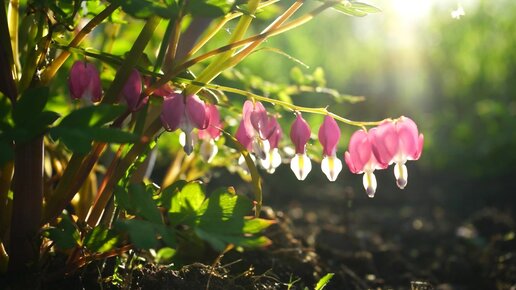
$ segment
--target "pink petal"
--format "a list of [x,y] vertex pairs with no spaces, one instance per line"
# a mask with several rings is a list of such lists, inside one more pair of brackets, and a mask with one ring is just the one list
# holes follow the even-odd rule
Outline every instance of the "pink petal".
[[199,130],[198,134],[200,139],[214,139],[218,138],[221,134],[221,132],[219,128],[221,128],[220,114],[216,106],[212,104],[208,104],[210,105],[206,105],[206,109],[207,113],[209,116],[209,124],[207,128],[203,130]]
[[345,161],[348,166],[348,167],[352,173],[356,174],[360,172],[361,171],[356,169],[355,164],[354,164],[350,154],[348,151],[346,151],[344,157],[345,157]]
[[420,145],[417,126],[410,118],[405,117],[401,117],[396,123],[396,127],[398,135],[399,145],[399,152],[408,159],[414,160],[419,158],[419,149]]
[[73,99],[80,99],[84,97],[89,97],[94,102],[99,102],[102,96],[102,92],[100,76],[98,71],[94,65],[86,62],[80,61],[76,61],[72,66],[70,72],[70,76],[68,81],[70,93]]
[[358,173],[364,171],[366,164],[370,161],[372,155],[372,151],[371,144],[369,140],[368,133],[362,130],[358,130],[352,135],[346,155],[349,155],[348,160],[345,160],[349,167],[350,162],[353,166],[353,170],[349,169],[354,173]]
[[323,147],[323,154],[327,156],[331,156],[335,155],[336,150],[341,134],[340,129],[336,121],[330,116],[326,116],[323,123],[320,128],[318,134],[319,140]]
[[252,113],[254,109],[254,105],[252,101],[245,101],[243,107],[242,118],[245,131],[244,131],[250,139],[254,137],[254,133],[255,131],[251,122],[251,113]]
[[123,88],[122,93],[127,103],[129,108],[133,111],[135,111],[142,107],[146,102],[147,100],[145,99],[140,102],[140,96],[142,92],[142,81],[141,76],[138,70],[134,69],[133,70]]
[[270,146],[271,149],[276,148],[278,148],[279,141],[281,140],[282,136],[282,131],[281,127],[277,121],[276,118],[272,117],[268,123],[268,126],[272,126],[274,129],[272,133],[268,139]]
[[180,126],[185,110],[185,105],[184,100],[182,95],[177,93],[172,93],[169,97],[165,97],[162,107],[161,118],[162,123],[164,128],[168,131],[175,131]]
[[252,149],[251,148],[251,143],[252,139],[246,134],[246,131],[243,119],[240,123],[236,133],[235,132],[235,137],[242,145],[242,146],[248,150]]
[[193,122],[194,126],[199,129],[206,129],[208,125],[209,120],[209,116],[207,115],[204,102],[196,95],[191,95],[186,98],[186,115],[189,121]]
[[398,136],[395,125],[392,121],[386,121],[381,124],[377,127],[370,130],[370,134],[372,138],[372,149],[374,154],[376,158],[379,162],[388,164],[392,162],[393,158],[398,151],[399,145]]
[[305,154],[305,148],[306,144],[310,138],[311,131],[309,126],[305,120],[302,117],[300,113],[298,113],[294,122],[291,127],[290,137],[295,146],[297,154]]

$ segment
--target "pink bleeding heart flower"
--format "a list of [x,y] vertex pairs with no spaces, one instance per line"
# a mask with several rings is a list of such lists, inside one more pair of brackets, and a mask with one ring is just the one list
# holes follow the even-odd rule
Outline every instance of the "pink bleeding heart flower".
[[220,118],[220,114],[216,106],[211,104],[205,106],[207,113],[210,117],[209,118],[209,122],[207,128],[198,130],[198,136],[201,141],[200,153],[204,160],[209,163],[213,160],[218,151],[218,147],[216,146],[215,141],[220,137],[221,133],[222,124]]
[[395,163],[394,172],[398,187],[402,189],[407,185],[408,177],[408,172],[405,163],[409,160],[418,160],[422,152],[424,140],[423,134],[419,134],[417,126],[414,121],[409,118],[403,116],[394,121],[390,120],[384,122],[377,127],[373,135],[373,151],[377,159],[384,163],[390,164]]
[[266,153],[269,151],[270,147],[268,140],[275,128],[270,123],[274,124],[273,117],[269,117],[264,106],[259,102],[245,101],[243,108],[242,119],[246,135],[251,139],[252,151],[259,159],[266,159]]
[[319,130],[318,135],[320,143],[323,147],[323,151],[324,157],[321,163],[321,168],[323,172],[327,177],[331,181],[335,181],[338,175],[342,169],[342,162],[336,156],[336,152],[338,143],[340,139],[341,133],[340,129],[336,121],[330,116],[326,116]]
[[292,159],[290,165],[291,169],[299,180],[304,180],[308,174],[311,170],[311,162],[306,153],[306,144],[310,138],[311,131],[309,126],[305,120],[302,117],[298,112],[296,118],[291,127],[290,136],[291,140],[295,147],[296,154]]
[[148,101],[148,96],[140,100],[142,92],[142,79],[141,75],[137,69],[133,69],[131,73],[122,90],[122,94],[129,108],[133,112],[138,110],[142,108]]
[[271,121],[268,122],[268,126],[271,126],[273,129],[272,133],[268,139],[270,147],[269,151],[268,151],[265,159],[261,159],[260,162],[261,166],[270,174],[274,173],[275,169],[281,164],[281,157],[279,153],[278,144],[282,137],[282,130],[279,124],[276,119],[277,118],[272,117]]
[[376,128],[372,128],[368,133],[363,130],[356,131],[351,137],[348,150],[345,154],[345,161],[352,173],[359,174],[364,173],[363,178],[363,185],[369,197],[374,197],[376,191],[377,185],[376,179],[373,172],[377,169],[384,169],[388,167],[388,163],[384,163],[376,159],[375,155],[373,153],[373,140],[372,136]]
[[72,65],[68,82],[70,92],[72,99],[80,99],[85,98],[90,100],[93,102],[99,102],[102,97],[102,90],[100,76],[98,71],[94,65],[83,61],[77,61]]
[[192,95],[185,97],[181,94],[177,93],[173,93],[163,99],[164,100],[161,115],[162,124],[167,131],[174,131],[179,128],[185,133],[186,137],[184,149],[188,156],[193,150],[194,140],[192,132],[194,128],[200,129],[204,129],[208,126],[210,117],[209,114],[205,108],[204,102],[196,95]]

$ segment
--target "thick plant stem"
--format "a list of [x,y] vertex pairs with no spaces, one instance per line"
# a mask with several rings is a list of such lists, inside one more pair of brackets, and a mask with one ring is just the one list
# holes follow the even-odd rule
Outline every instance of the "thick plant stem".
[[0,241],[4,239],[9,223],[10,217],[8,194],[11,185],[13,170],[14,172],[14,166],[13,162],[8,162],[0,171]]
[[40,221],[43,197],[43,161],[44,157],[43,144],[43,136],[24,144],[16,144],[15,153],[15,166],[13,190],[13,205],[11,222],[9,250],[9,258],[8,272],[13,275],[23,274],[32,272],[37,267],[39,255],[40,242],[39,237]]
[[[120,5],[112,3],[91,20],[84,27],[74,38],[67,47],[77,47],[93,29],[101,23],[105,19],[113,13]],[[70,55],[72,53],[68,50],[63,50],[61,54],[53,61],[41,75],[41,83],[46,84],[52,79],[59,69]]]

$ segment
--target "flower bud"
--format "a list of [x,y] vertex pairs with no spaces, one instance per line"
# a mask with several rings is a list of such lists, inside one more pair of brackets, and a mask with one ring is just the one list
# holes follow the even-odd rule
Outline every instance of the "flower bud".
[[77,61],[72,65],[68,82],[70,92],[72,99],[80,99],[85,98],[94,102],[99,102],[102,97],[102,90],[100,76],[98,71],[93,64],[88,63],[83,61]]

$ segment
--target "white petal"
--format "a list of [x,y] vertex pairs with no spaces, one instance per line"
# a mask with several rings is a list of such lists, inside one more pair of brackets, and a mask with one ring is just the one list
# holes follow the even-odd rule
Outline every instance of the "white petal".
[[267,153],[270,149],[270,145],[268,141],[269,140],[263,140],[258,137],[254,137],[252,143],[252,150],[255,155],[260,159],[266,159]]
[[182,147],[184,147],[186,143],[186,136],[185,132],[181,131],[180,135],[179,136],[179,142]]
[[296,154],[292,159],[290,165],[292,170],[298,179],[299,180],[304,180],[307,176],[311,169],[312,168],[310,159],[308,158],[306,154]]
[[375,194],[377,186],[377,182],[374,173],[371,171],[367,171],[369,172],[365,172],[363,176],[363,185],[366,191],[367,195],[371,198],[373,198]]
[[407,184],[408,180],[408,172],[407,168],[405,164],[396,163],[394,167],[394,173],[396,180],[396,182],[398,186],[400,189],[404,189]]
[[342,169],[342,163],[340,159],[339,159],[335,156],[325,156],[322,161],[321,164],[321,168],[323,172],[327,177],[329,180],[333,182],[337,179],[338,175]]
[[260,163],[263,169],[264,168],[270,174],[274,173],[275,169],[281,164],[281,157],[277,148],[273,148],[268,152],[265,159],[260,159]]
[[193,132],[185,132],[185,143],[183,147],[186,154],[189,155],[193,152],[194,140],[193,136]]
[[208,139],[210,140],[203,140],[201,143],[200,149],[200,153],[203,159],[204,160],[208,163],[210,163],[218,152],[218,148],[215,143],[213,139]]

